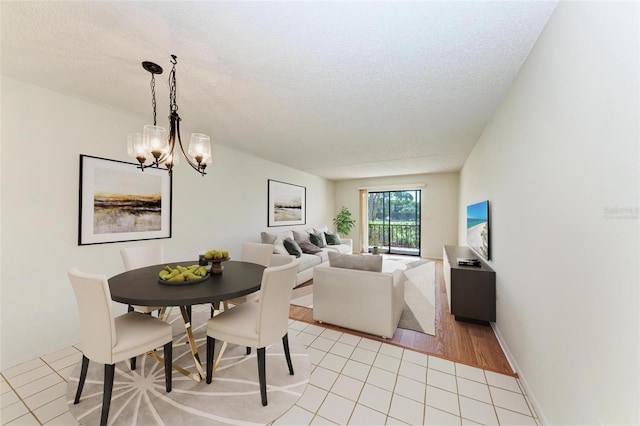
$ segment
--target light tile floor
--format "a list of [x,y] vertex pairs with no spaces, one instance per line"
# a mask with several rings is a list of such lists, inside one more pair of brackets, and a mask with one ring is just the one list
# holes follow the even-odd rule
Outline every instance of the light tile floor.
[[[298,402],[272,425],[325,425],[330,424],[349,425],[476,425],[541,425],[533,409],[516,378],[457,363],[392,345],[298,321],[290,321],[289,335],[305,345],[310,355],[312,370],[309,384]],[[81,353],[74,347],[69,347],[0,372],[0,425],[78,425],[67,407],[66,398],[67,377],[81,358]]]

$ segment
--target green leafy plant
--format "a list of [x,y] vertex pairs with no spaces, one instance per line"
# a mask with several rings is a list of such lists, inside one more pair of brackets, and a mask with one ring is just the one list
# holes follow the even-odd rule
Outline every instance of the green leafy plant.
[[350,231],[355,225],[356,221],[352,217],[351,212],[347,208],[343,206],[340,211],[334,219],[333,223],[336,227],[338,233],[344,236],[348,235]]

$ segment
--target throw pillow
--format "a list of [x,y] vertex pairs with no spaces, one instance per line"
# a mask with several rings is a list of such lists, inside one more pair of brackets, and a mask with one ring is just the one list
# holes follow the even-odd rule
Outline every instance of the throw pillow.
[[311,243],[320,248],[326,247],[326,242],[325,235],[322,231],[321,233],[313,233],[309,235],[310,241]]
[[323,251],[315,245],[310,242],[300,242],[298,244],[301,249],[303,253],[311,254],[315,254]]
[[308,232],[306,231],[300,231],[294,230],[293,233],[293,239],[298,243],[306,242],[310,242],[310,237]]
[[292,255],[296,256],[298,258],[303,254],[302,250],[298,244],[292,238],[288,238],[283,241],[283,242],[286,249],[289,254]]
[[341,240],[337,233],[329,233],[325,232],[325,234],[326,240],[328,245],[338,245],[342,244]]
[[278,254],[289,254],[285,247],[282,238],[278,235],[265,232],[261,232],[261,242],[264,244],[272,244],[274,247],[273,253]]
[[356,255],[341,254],[333,252],[329,252],[329,265],[332,267],[370,271],[375,272],[382,272],[382,256]]
[[329,232],[329,228],[326,226],[321,226],[323,227],[313,228],[315,233],[322,233]]

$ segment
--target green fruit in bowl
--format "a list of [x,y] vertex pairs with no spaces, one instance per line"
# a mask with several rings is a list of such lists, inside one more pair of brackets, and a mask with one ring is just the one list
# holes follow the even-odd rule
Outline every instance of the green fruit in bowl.
[[184,281],[184,277],[180,274],[179,274],[167,280],[169,282],[182,282]]

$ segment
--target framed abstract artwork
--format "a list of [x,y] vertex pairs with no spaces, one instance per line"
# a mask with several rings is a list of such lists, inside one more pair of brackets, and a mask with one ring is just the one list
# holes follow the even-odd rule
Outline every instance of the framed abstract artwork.
[[90,156],[80,154],[79,219],[78,245],[86,245],[141,240],[171,238],[172,176],[166,170],[147,168],[142,172],[136,164]]
[[269,179],[268,182],[268,227],[296,225],[306,224],[306,187],[291,184]]

